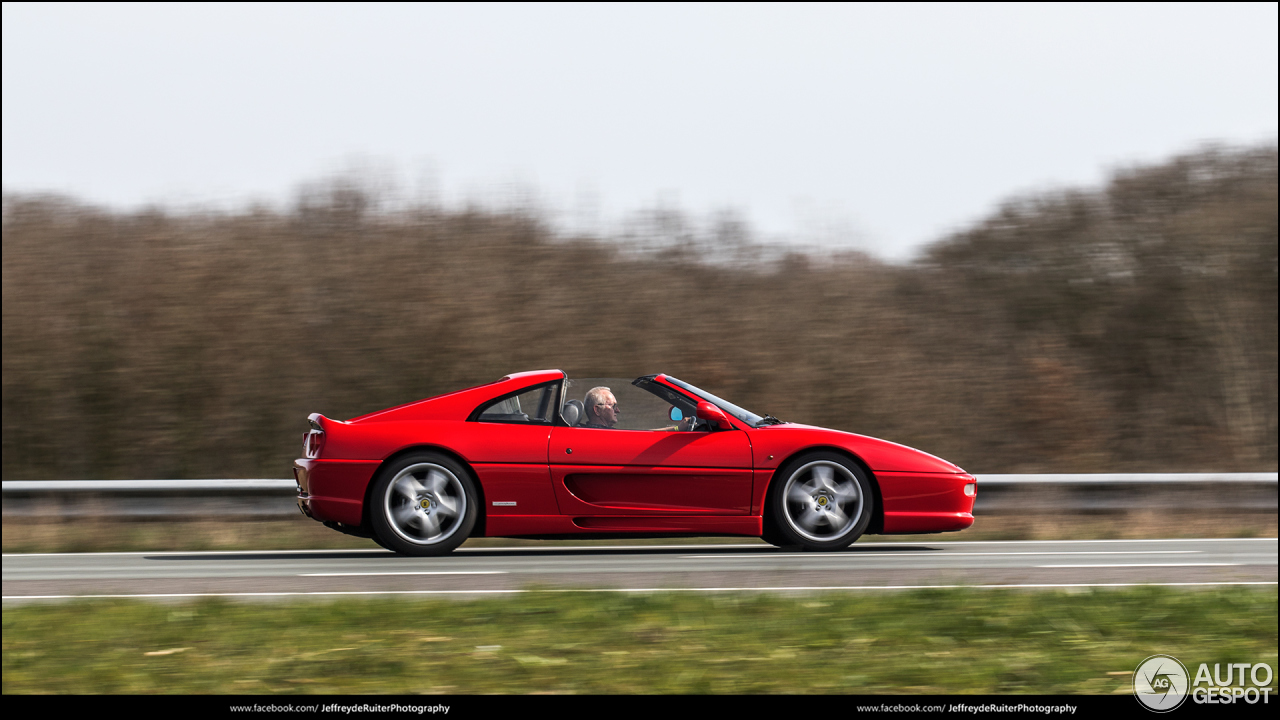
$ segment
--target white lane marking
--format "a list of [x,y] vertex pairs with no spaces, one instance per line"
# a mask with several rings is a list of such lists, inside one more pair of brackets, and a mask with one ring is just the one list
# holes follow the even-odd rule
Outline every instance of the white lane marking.
[[662,588],[581,588],[547,589],[454,590],[348,591],[205,593],[119,594],[64,595],[5,595],[0,599],[7,600],[120,599],[168,599],[218,597],[269,597],[409,595],[521,594],[542,593],[653,593],[676,592],[787,592],[942,589],[1035,589],[1157,587],[1256,586],[1277,585],[1277,581],[1226,581],[1218,582],[1134,583],[1070,583],[954,585],[831,586]]
[[[4,553],[3,557],[11,557],[144,556],[264,555],[290,554],[295,555],[318,554],[333,554],[395,556],[393,552],[376,547],[358,549],[348,548],[329,549],[319,548],[300,550],[268,550],[182,551],[161,550],[149,551],[74,552],[60,553]],[[671,545],[559,546],[555,545],[521,546],[462,547],[455,550],[453,554],[520,551],[525,552],[545,552],[549,550],[579,551],[584,550],[693,550],[713,548],[766,549],[774,546],[761,542],[752,544],[703,544]]]
[[333,577],[356,576],[393,576],[416,575],[484,575],[507,574],[507,571],[416,571],[382,572],[369,571],[371,572],[342,572],[310,573],[298,574],[297,577]]
[[1242,563],[1162,563],[1158,564],[1070,564],[1038,565],[1037,568],[1132,568],[1155,567],[1213,567],[1236,566],[1242,565]]
[[682,555],[679,559],[707,559],[711,558],[730,559],[747,559],[756,560],[763,557],[772,558],[841,558],[864,557],[901,557],[920,556],[945,557],[968,556],[1019,556],[1032,555],[1036,556],[1059,555],[1133,555],[1156,554],[1196,554],[1205,552],[1200,550],[1107,551],[1053,551],[981,552],[952,552],[942,550],[923,552],[908,551],[902,552],[858,552],[810,553],[734,555]]
[[557,546],[553,545],[537,546],[521,546],[464,547],[457,549],[453,553],[483,553],[496,551],[543,552],[550,550],[580,551],[585,550],[633,550],[637,551],[658,550],[702,550],[719,548],[734,549],[766,549],[775,547],[759,541],[758,543],[661,545],[606,545],[584,546]]
[[[357,549],[332,549],[317,548],[302,550],[237,550],[215,551],[173,551],[169,550],[53,553],[2,553],[3,557],[113,556],[144,555],[158,556],[167,555],[189,555],[194,556],[215,555],[298,554],[361,554],[392,555],[392,553],[377,548]],[[894,543],[863,544],[856,547],[892,547],[904,545],[930,545],[934,546],[973,545],[988,546],[1117,543],[1230,542],[1279,542],[1279,538],[1169,538],[1165,539],[1057,540],[1017,541],[968,541],[956,540],[934,541],[905,541]],[[465,547],[455,550],[454,554],[475,552],[512,551],[543,552],[550,550],[689,550],[715,548],[741,548],[768,549],[770,545],[762,543],[748,544],[580,546],[567,546]]]
[[[1157,543],[1180,542],[1247,542],[1266,541],[1277,542],[1280,538],[1175,538],[1153,539],[1130,538],[1126,539],[1061,540],[1033,540],[1011,541],[974,541],[952,540],[925,544],[942,544],[959,545],[963,544],[982,545],[1053,544],[1125,543]],[[911,541],[902,541],[902,544],[919,544]]]

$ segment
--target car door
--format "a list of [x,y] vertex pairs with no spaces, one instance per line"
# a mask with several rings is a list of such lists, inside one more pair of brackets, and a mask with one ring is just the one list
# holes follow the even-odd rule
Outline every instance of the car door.
[[752,476],[750,444],[745,431],[737,430],[668,431],[556,426],[552,430],[548,451],[553,486],[561,514],[577,516],[651,516],[744,515],[749,514]]

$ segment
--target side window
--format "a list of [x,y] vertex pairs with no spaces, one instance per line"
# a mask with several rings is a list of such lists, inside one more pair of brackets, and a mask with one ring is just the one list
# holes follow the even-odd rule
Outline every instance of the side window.
[[[610,378],[569,379],[562,419],[565,425],[584,428],[659,431],[689,430],[697,426],[692,418],[697,405],[681,395],[657,383],[637,383],[630,380]],[[673,420],[670,414],[673,408],[680,410],[685,421]]]
[[492,422],[534,424],[550,424],[552,415],[556,408],[555,397],[561,382],[557,382],[543,385],[499,398],[482,405],[472,417],[480,422]]

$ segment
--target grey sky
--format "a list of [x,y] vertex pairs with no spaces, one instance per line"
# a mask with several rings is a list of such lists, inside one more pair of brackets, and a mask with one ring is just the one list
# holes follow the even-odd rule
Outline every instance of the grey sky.
[[147,202],[235,204],[253,198],[285,202],[298,185],[353,166],[371,166],[398,178],[403,191],[452,203],[531,194],[565,226],[608,231],[630,213],[657,205],[682,208],[698,217],[733,208],[765,235],[838,242],[894,258],[986,214],[1003,198],[1045,187],[1097,182],[1116,166],[1163,159],[1206,142],[1253,143],[1277,136],[1277,5],[617,6],[275,6],[29,5],[3,5],[3,184],[6,191],[52,190],[125,207]]

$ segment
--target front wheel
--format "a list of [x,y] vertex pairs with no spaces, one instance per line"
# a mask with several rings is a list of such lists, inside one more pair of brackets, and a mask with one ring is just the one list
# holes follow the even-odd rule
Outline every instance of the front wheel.
[[407,555],[430,556],[447,554],[464,542],[475,525],[478,509],[478,495],[469,472],[450,458],[433,453],[422,453],[405,457],[383,469],[375,483],[370,499],[371,522],[379,543],[388,549]]
[[800,457],[779,470],[771,489],[769,506],[774,537],[765,539],[777,545],[796,545],[808,550],[837,550],[848,546],[860,537],[869,525],[874,509],[874,496],[865,471],[851,460],[834,453],[812,453]]

